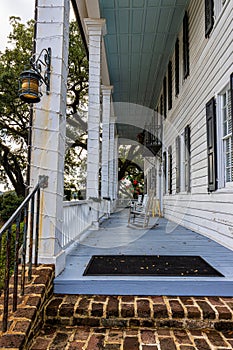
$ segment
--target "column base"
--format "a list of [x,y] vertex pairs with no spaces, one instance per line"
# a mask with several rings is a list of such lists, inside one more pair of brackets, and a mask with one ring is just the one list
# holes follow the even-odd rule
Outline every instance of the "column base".
[[44,264],[54,264],[55,266],[55,277],[57,276],[64,270],[66,261],[66,255],[65,251],[62,250],[58,255],[50,257],[46,256],[39,256],[39,263]]

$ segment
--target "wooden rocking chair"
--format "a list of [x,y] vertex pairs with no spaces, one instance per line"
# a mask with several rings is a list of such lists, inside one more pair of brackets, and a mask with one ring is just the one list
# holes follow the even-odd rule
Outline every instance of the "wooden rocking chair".
[[149,196],[148,194],[146,202],[143,206],[136,208],[130,208],[129,213],[128,221],[128,225],[133,225],[137,227],[141,227],[144,228],[148,227],[150,217],[152,212],[153,201],[154,193],[154,189],[152,192],[152,189],[149,193]]

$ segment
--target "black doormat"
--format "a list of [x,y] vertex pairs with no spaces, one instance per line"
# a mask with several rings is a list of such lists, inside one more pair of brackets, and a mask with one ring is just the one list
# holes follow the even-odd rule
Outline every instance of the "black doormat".
[[215,277],[224,277],[221,273],[208,264],[204,259],[199,256],[168,256],[161,255],[155,256],[149,255],[145,256],[141,255],[94,255],[90,260],[83,274],[85,276],[138,276],[195,276],[202,277],[206,276]]

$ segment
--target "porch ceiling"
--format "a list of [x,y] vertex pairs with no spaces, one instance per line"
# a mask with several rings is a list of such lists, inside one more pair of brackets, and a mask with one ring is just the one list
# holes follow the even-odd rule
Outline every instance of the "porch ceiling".
[[188,4],[189,0],[99,0],[100,14],[101,18],[106,18],[107,34],[104,38],[110,80],[110,84],[114,86],[113,98],[114,102],[127,102],[137,104],[155,109],[160,92],[162,83],[172,51],[173,51],[176,39],[182,23],[184,12]]

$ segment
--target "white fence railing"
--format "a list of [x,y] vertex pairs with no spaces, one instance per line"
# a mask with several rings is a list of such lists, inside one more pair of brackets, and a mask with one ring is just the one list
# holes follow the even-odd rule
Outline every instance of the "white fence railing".
[[[92,204],[90,201],[83,200],[77,201],[63,202],[64,217],[63,220],[63,231],[62,248],[69,245],[76,240],[77,240],[80,235],[91,226],[92,222]],[[106,200],[102,200],[99,204],[99,219],[110,212],[110,202]]]

